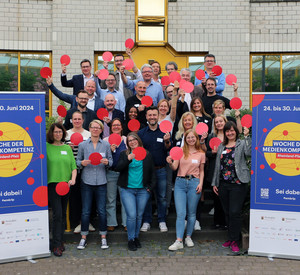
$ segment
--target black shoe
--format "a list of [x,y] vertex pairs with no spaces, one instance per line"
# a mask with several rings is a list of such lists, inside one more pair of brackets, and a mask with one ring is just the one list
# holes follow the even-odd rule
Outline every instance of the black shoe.
[[129,240],[128,243],[128,249],[131,251],[136,251],[137,249],[136,245],[134,240]]
[[141,248],[142,247],[140,242],[138,238],[135,238],[134,240],[136,248]]

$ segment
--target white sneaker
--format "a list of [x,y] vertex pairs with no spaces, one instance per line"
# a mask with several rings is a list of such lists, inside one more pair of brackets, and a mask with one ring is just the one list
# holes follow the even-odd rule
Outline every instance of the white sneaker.
[[90,222],[89,227],[89,231],[91,232],[95,232],[96,230]]
[[168,229],[165,222],[160,222],[159,225],[160,231],[163,232],[167,232],[168,230]]
[[141,227],[140,231],[144,232],[148,232],[146,231],[150,230],[150,224],[148,223],[143,223],[142,227]]
[[191,236],[190,238],[189,236],[185,238],[185,243],[187,246],[188,247],[194,247],[194,243],[191,238]]
[[80,224],[74,229],[74,233],[76,233],[76,234],[81,232],[81,224]]
[[85,249],[86,245],[87,245],[86,241],[87,240],[82,238],[80,241],[78,246],[77,247],[78,250],[82,250]]
[[108,249],[109,247],[107,243],[107,242],[106,238],[102,238],[101,241],[101,249]]
[[183,249],[183,242],[181,241],[176,240],[171,246],[169,246],[168,250],[172,251],[176,251],[180,249]]
[[194,226],[194,230],[197,231],[201,231],[201,228],[200,223],[197,219]]
[[214,208],[212,208],[209,212],[208,214],[212,216],[214,215]]

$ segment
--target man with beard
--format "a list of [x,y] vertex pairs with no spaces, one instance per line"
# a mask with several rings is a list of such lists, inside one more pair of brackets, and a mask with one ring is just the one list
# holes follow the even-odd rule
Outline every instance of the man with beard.
[[[166,160],[168,151],[171,146],[170,137],[170,133],[165,134],[159,129],[158,124],[158,110],[156,106],[152,106],[146,109],[146,117],[148,124],[148,126],[140,130],[138,134],[142,141],[144,147],[151,153],[155,165],[156,175],[156,185],[153,192],[156,192],[157,201],[158,217],[159,227],[161,232],[167,232],[168,230],[166,223],[166,217],[167,197],[166,199],[167,185]],[[150,229],[150,225],[152,221],[152,201],[151,197],[150,197],[145,209],[143,217],[143,224],[140,231],[146,232]]]
[[87,91],[83,90],[80,90],[77,95],[76,98],[77,106],[67,111],[67,114],[65,118],[64,126],[66,130],[73,128],[72,121],[72,114],[76,111],[80,111],[83,115],[84,120],[83,127],[85,130],[89,130],[89,126],[90,122],[97,118],[96,112],[93,111],[86,107],[89,99]]

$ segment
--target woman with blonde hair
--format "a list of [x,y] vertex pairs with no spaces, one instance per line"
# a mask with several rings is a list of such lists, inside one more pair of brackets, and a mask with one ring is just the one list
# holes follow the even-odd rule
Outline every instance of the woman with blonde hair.
[[173,160],[170,155],[167,157],[167,161],[172,170],[178,170],[175,185],[174,194],[177,217],[176,222],[176,230],[177,240],[169,248],[170,251],[175,251],[183,248],[183,239],[185,228],[185,219],[187,215],[187,220],[185,244],[189,247],[193,247],[194,244],[191,238],[196,220],[196,212],[198,203],[200,199],[203,185],[205,157],[205,153],[201,148],[200,140],[198,134],[192,129],[188,129],[184,135],[183,156],[180,160]]

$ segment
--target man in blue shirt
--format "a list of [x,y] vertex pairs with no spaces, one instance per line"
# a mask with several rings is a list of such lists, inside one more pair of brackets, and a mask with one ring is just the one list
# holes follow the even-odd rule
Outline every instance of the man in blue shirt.
[[[153,105],[156,106],[158,102],[162,99],[164,99],[164,96],[163,91],[161,85],[153,80],[153,70],[152,66],[148,64],[144,64],[141,69],[143,80],[145,83],[147,87],[145,96],[150,96],[153,100]],[[134,88],[138,82],[142,80],[131,80],[127,79],[124,73],[124,66],[121,70],[122,75],[122,79],[126,87],[132,90],[135,94]]]
[[206,54],[204,58],[204,63],[206,71],[205,72],[205,77],[204,77],[200,80],[195,77],[195,81],[194,85],[201,85],[201,86],[205,91],[205,89],[206,83],[207,78],[212,77],[210,78],[215,78],[217,83],[216,90],[216,94],[222,96],[222,93],[225,88],[225,76],[222,72],[219,76],[217,76],[212,72],[212,68],[216,65],[216,60],[214,55],[212,54]]
[[[155,166],[156,172],[156,176],[157,180],[155,189],[157,200],[158,217],[159,227],[161,232],[167,232],[168,230],[166,223],[166,213],[167,201],[166,197],[167,185],[166,160],[168,151],[171,146],[170,137],[170,133],[165,134],[159,129],[158,124],[158,110],[156,106],[152,106],[147,109],[146,113],[146,117],[148,124],[148,126],[139,131],[138,134],[142,141],[144,146],[151,154],[153,158]],[[143,220],[143,224],[140,230],[145,232],[150,229],[150,224],[152,221],[152,201],[150,197],[144,212]]]

